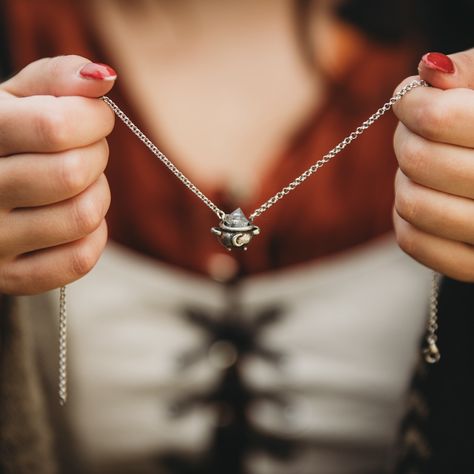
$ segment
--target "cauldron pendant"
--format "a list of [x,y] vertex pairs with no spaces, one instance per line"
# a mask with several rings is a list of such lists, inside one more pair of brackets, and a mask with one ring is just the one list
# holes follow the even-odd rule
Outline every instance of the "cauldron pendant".
[[260,234],[260,228],[252,224],[246,217],[240,208],[238,208],[231,213],[226,215],[220,222],[218,227],[213,227],[211,230],[212,233],[218,236],[218,239],[229,251],[235,248],[247,249],[246,245],[252,240],[253,236]]

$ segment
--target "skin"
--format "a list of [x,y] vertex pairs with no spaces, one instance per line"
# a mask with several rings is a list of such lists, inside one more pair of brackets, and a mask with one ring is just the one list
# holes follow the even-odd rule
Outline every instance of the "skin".
[[129,100],[140,113],[140,124],[181,169],[206,193],[228,189],[243,206],[259,194],[262,177],[274,168],[275,162],[287,149],[288,143],[314,115],[326,98],[325,74],[334,73],[340,65],[353,64],[359,57],[363,42],[350,28],[337,20],[332,9],[332,0],[317,1],[308,21],[318,64],[316,68],[309,64],[298,39],[294,17],[294,0],[240,0],[236,1],[206,0],[182,0],[175,2],[164,0],[136,0],[127,4],[114,0],[90,0],[91,21],[112,65],[120,72],[120,83],[126,88]]
[[48,290],[76,280],[87,273],[96,263],[106,243],[107,231],[104,218],[110,203],[109,187],[103,173],[108,159],[108,146],[105,138],[113,128],[114,116],[107,105],[97,98],[109,91],[114,83],[107,81],[82,79],[79,75],[80,70],[89,60],[76,56],[41,59],[31,64],[10,80],[0,85],[0,294],[32,294]]
[[[121,80],[135,108],[142,113],[140,122],[171,156],[179,156],[177,163],[203,191],[227,188],[245,198],[256,189],[260,178],[292,137],[318,106],[324,86],[305,61],[295,35],[291,0],[272,0],[231,2],[186,0],[176,3],[141,0],[140,4],[110,0],[90,0],[91,23],[115,68],[121,72]],[[9,81],[0,85],[0,293],[31,294],[55,288],[80,278],[95,265],[106,242],[105,214],[110,200],[108,185],[103,174],[108,154],[105,138],[113,126],[112,112],[97,98],[109,91],[113,83],[82,79],[77,73],[88,60],[76,57],[63,57],[44,60],[33,64]],[[325,5],[321,4],[315,18],[319,19],[315,30],[325,38],[331,37],[335,57],[345,61],[350,53],[339,46],[348,42],[337,39]],[[324,48],[316,53],[322,64],[334,60]]]
[[[99,98],[111,89],[113,82],[80,78],[78,72],[89,61],[76,55],[37,61],[0,86],[0,294],[34,294],[58,287],[80,278],[93,268],[105,246],[107,234],[104,218],[110,203],[109,187],[103,173],[108,159],[107,137],[114,125],[114,114]],[[407,95],[394,110],[401,122],[395,136],[395,148],[401,169],[396,180],[395,228],[400,245],[405,251],[421,262],[455,278],[474,282],[474,228],[472,214],[474,210],[474,166],[473,153],[474,101],[472,88],[474,53],[470,51],[452,56],[456,66],[456,74],[448,75],[427,70],[422,66],[419,73],[436,88],[420,88]],[[301,119],[301,110],[293,122],[281,125],[292,131]]]
[[218,0],[138,1],[140,5],[133,13],[115,0],[91,1],[91,19],[114,67],[120,72],[120,83],[126,87],[131,101],[140,113],[140,124],[149,132],[151,137],[196,184],[207,193],[224,188],[251,194],[258,190],[260,180],[285,148],[289,138],[305,123],[319,104],[320,91],[323,86],[305,62],[295,35],[291,0],[244,0],[224,2]]
[[[455,72],[450,74],[432,70],[421,61],[419,69],[420,76],[431,84],[433,88],[417,88],[393,108],[400,121],[394,137],[394,147],[400,167],[395,182],[394,224],[398,242],[403,250],[421,263],[457,280],[473,282],[474,276],[474,49],[449,56],[455,64]],[[408,78],[402,85],[414,78]]]

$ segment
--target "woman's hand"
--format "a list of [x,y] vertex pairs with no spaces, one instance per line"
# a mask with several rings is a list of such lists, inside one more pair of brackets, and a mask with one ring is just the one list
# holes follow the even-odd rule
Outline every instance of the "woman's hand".
[[400,247],[418,261],[452,278],[464,281],[474,281],[474,49],[451,55],[450,59],[436,53],[425,55],[420,63],[419,71],[421,77],[434,87],[428,88],[418,88],[405,96],[393,109],[400,121],[394,137],[394,145],[400,168],[397,174],[395,186],[396,193],[394,215],[395,230]]
[[106,104],[98,98],[110,90],[116,77],[115,72],[106,66],[92,63],[79,56],[67,56],[40,60],[29,65],[17,75],[0,85],[0,293],[15,294],[32,294],[62,286],[81,277],[93,267],[105,245],[107,234],[104,218],[110,203],[109,187],[103,172],[107,164],[108,148],[105,137],[111,132],[114,124],[114,115]]

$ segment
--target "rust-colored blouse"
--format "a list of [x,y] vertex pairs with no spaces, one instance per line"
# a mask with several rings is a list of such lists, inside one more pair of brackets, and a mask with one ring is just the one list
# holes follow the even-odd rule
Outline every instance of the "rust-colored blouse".
[[[306,262],[341,251],[390,231],[394,173],[396,169],[396,162],[392,148],[392,136],[396,121],[392,114],[387,115],[332,162],[257,221],[263,233],[253,240],[248,252],[235,253],[241,275],[272,270]],[[162,261],[191,271],[206,274],[213,256],[226,252],[210,233],[210,227],[217,224],[217,217],[164,168],[120,122],[109,139],[111,157],[107,171],[112,191],[112,204],[108,217],[110,235],[113,240]],[[323,106],[293,139],[262,182],[256,201],[243,210],[250,212],[316,161],[385,102],[401,79],[411,73],[415,53],[404,47],[394,48],[379,46],[364,38],[356,63],[347,65],[333,79],[333,84]],[[68,0],[10,0],[5,3],[8,21],[9,48],[16,70],[39,57],[63,54],[79,54],[105,63],[108,59],[99,54],[100,48],[73,5]],[[228,213],[239,205],[221,193],[215,192],[209,197]],[[134,114],[119,83],[111,95],[133,119]]]

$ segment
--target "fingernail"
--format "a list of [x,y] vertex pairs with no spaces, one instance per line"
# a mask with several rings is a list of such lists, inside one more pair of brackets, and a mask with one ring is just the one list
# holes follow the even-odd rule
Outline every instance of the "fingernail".
[[454,64],[450,58],[443,53],[435,52],[431,52],[426,54],[422,57],[422,61],[425,66],[433,70],[440,71],[440,72],[452,74],[455,70]]
[[116,71],[109,66],[105,64],[97,63],[87,63],[79,72],[80,76],[87,79],[92,79],[106,81],[112,81],[116,79],[117,75]]

